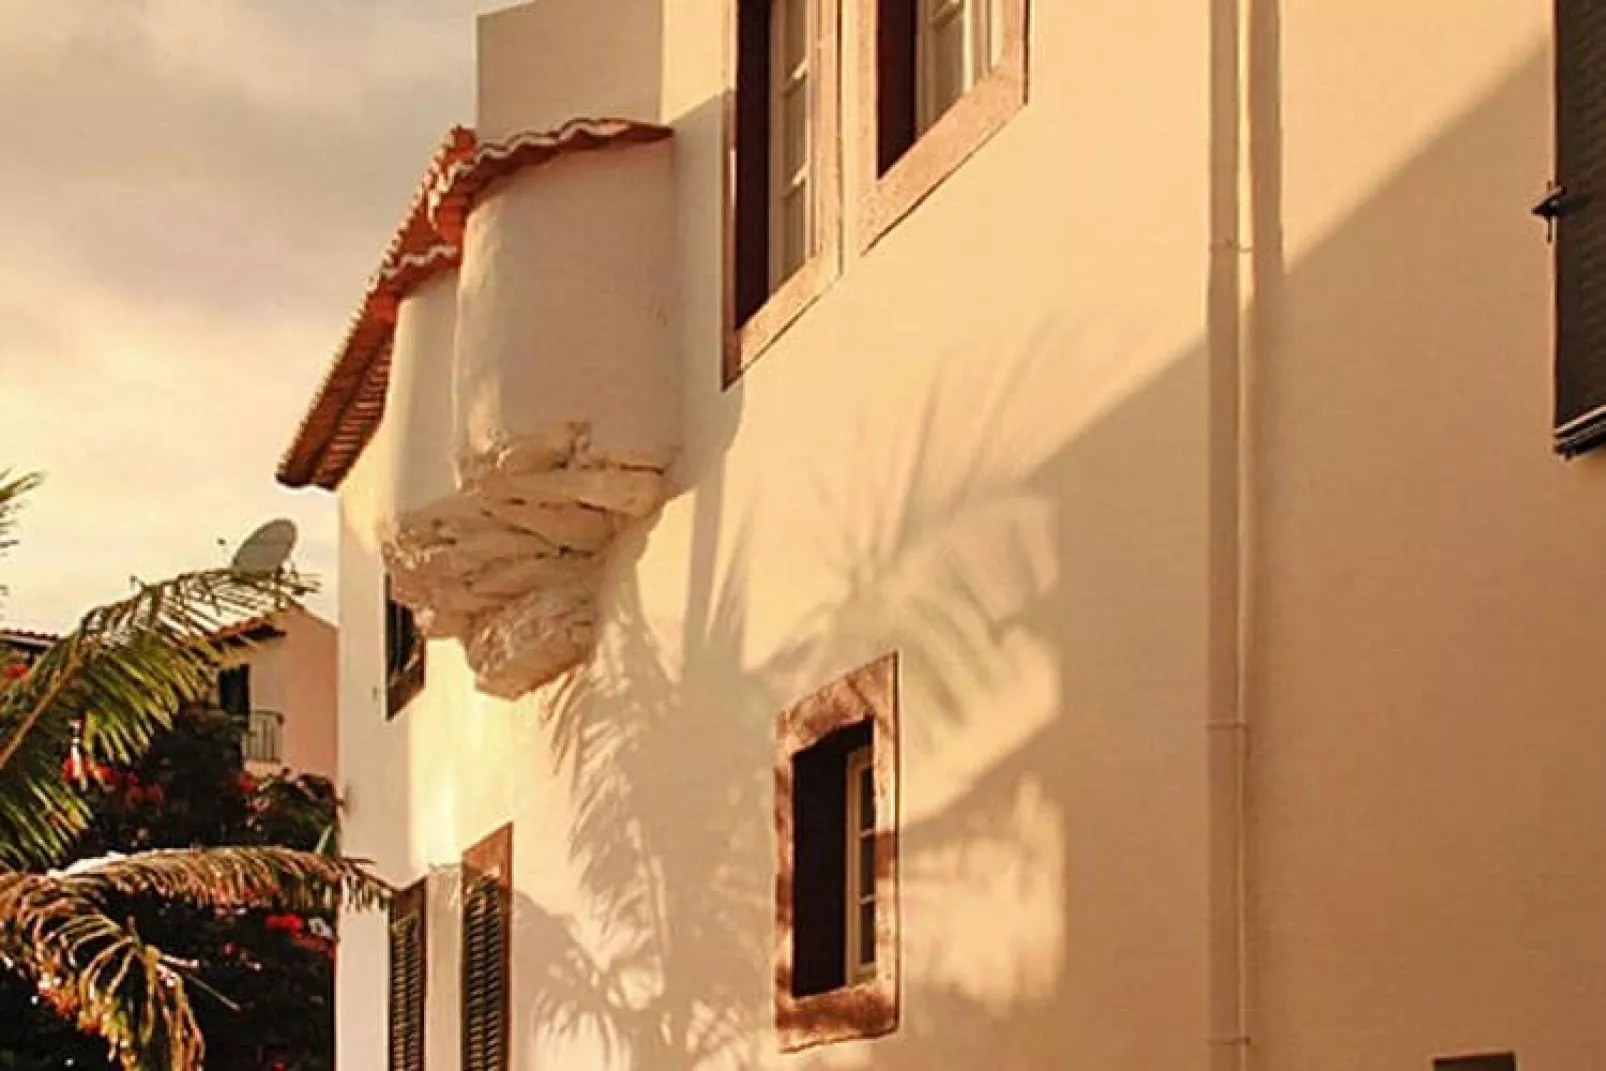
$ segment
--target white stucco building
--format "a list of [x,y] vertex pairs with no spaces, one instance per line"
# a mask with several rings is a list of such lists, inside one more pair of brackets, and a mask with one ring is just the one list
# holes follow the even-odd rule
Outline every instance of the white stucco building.
[[[407,889],[390,916],[347,919],[339,962],[339,1061],[346,1068],[931,1069],[1577,1071],[1606,1064],[1606,719],[1598,716],[1606,594],[1606,470],[1593,452],[1606,399],[1589,198],[1606,157],[1590,58],[1606,41],[1600,4],[1241,0],[1166,5],[1029,0],[537,0],[479,20],[478,113],[441,143],[279,474],[339,493],[341,513],[340,765],[348,847]],[[1557,180],[1558,246],[1529,212]]]

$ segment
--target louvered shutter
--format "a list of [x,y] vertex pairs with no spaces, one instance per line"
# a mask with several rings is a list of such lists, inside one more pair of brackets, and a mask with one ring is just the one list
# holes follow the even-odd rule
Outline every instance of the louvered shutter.
[[1606,442],[1606,4],[1598,0],[1555,0],[1557,157],[1559,193],[1546,203],[1557,222],[1556,257],[1557,346],[1556,363],[1556,449],[1569,457]]
[[510,871],[511,829],[505,826],[464,856],[462,927],[462,1071],[506,1071],[509,1064],[510,891],[508,881]]
[[424,1071],[425,972],[426,952],[424,883],[420,882],[396,895],[392,901],[389,931],[389,1066],[392,1071]]

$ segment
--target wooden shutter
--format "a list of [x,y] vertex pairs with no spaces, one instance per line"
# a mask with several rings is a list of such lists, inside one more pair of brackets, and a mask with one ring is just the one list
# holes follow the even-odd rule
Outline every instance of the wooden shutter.
[[421,880],[394,896],[391,904],[389,926],[389,1071],[424,1071],[424,1033],[426,990],[426,905],[425,882]]
[[1556,264],[1557,331],[1555,437],[1557,451],[1571,457],[1606,442],[1606,4],[1596,0],[1555,0],[1557,157],[1559,191],[1540,208],[1557,219]]
[[462,1071],[506,1071],[509,1065],[511,900],[511,826],[504,826],[465,853],[463,865],[462,954]]

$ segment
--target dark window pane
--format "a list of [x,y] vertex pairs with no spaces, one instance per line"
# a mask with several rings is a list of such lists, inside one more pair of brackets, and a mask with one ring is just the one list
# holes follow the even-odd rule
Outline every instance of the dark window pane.
[[860,828],[864,830],[873,829],[875,822],[874,791],[874,779],[873,766],[867,764],[861,772],[859,780],[860,818]]
[[875,901],[870,901],[859,906],[859,946],[858,955],[860,964],[873,964],[876,958],[875,911]]
[[861,887],[858,895],[873,895],[875,884],[875,841],[873,836],[861,836],[859,840],[859,871]]
[[847,983],[847,908],[848,756],[870,743],[871,723],[862,722],[832,734],[793,757],[794,796],[793,803],[794,840],[793,907],[793,994],[803,996],[839,988]]
[[735,319],[738,325],[745,323],[769,297],[770,165],[771,53],[770,48],[771,0],[742,0],[738,8],[735,118],[736,166],[734,198]]
[[879,174],[886,174],[915,142],[917,121],[917,89],[916,36],[918,0],[878,0],[877,17],[877,152]]
[[219,704],[222,709],[232,714],[243,716],[247,715],[251,708],[249,665],[242,665],[223,670],[219,675]]

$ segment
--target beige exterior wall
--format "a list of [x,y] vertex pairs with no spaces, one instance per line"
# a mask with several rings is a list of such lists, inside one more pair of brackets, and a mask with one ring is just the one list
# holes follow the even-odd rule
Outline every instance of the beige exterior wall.
[[[604,585],[600,652],[576,679],[509,704],[475,694],[455,643],[431,643],[426,690],[393,722],[384,721],[376,512],[396,453],[385,426],[343,486],[341,750],[350,846],[400,882],[456,864],[463,850],[504,821],[514,821],[514,1067],[756,1068],[785,1066],[1186,1068],[1205,1063],[1205,882],[1208,545],[1207,304],[1210,23],[1202,6],[1156,19],[1140,5],[1035,5],[1030,103],[1002,132],[866,256],[849,255],[837,281],[730,391],[720,391],[722,0],[664,2],[656,114],[675,127],[675,300],[669,314],[684,375],[680,494],[615,549]],[[902,655],[902,1026],[892,1037],[779,1058],[772,1038],[772,745],[777,712],[840,673],[895,647]],[[374,1067],[384,1053],[384,921],[358,915],[342,934],[340,1062]],[[456,1065],[455,879],[447,868],[431,892],[430,1065]],[[601,18],[599,4],[566,4],[575,19]],[[548,71],[538,40],[522,66]]]
[[1266,349],[1257,358],[1255,501],[1255,677],[1251,705],[1252,1027],[1264,1068],[1429,1068],[1434,1055],[1515,1049],[1523,1071],[1606,1067],[1606,809],[1606,721],[1599,716],[1601,638],[1606,625],[1606,470],[1597,456],[1564,465],[1550,453],[1551,273],[1543,226],[1526,213],[1553,174],[1549,4],[1282,0],[1281,12],[1282,185],[1283,263],[1267,266],[1257,309]]

